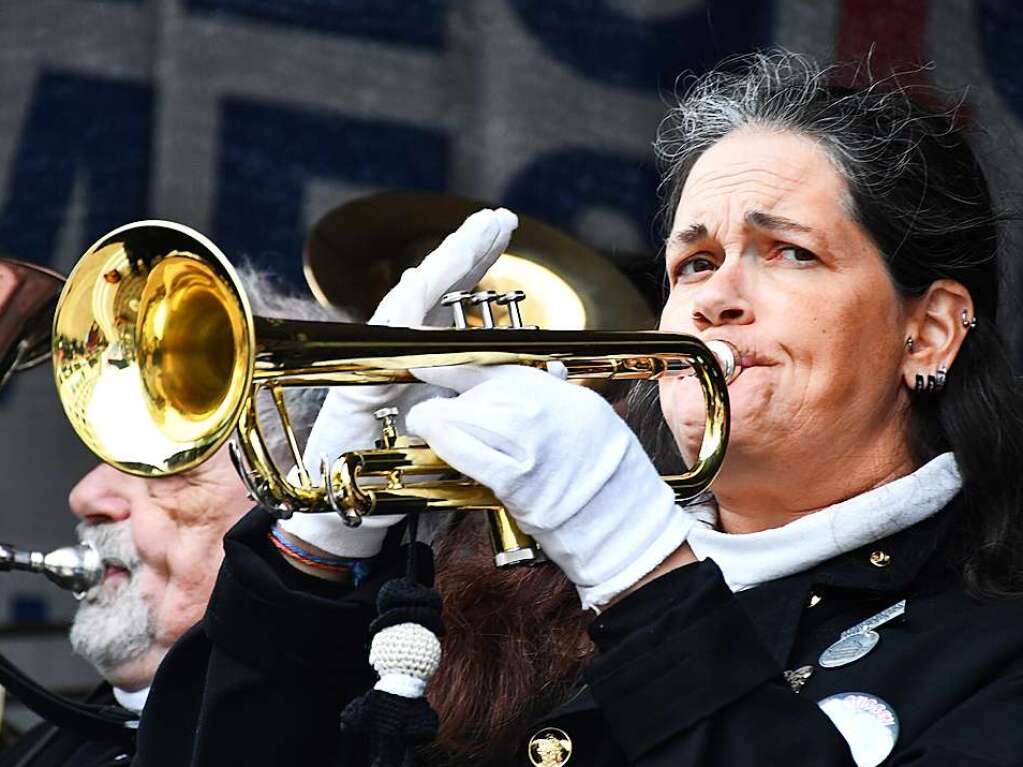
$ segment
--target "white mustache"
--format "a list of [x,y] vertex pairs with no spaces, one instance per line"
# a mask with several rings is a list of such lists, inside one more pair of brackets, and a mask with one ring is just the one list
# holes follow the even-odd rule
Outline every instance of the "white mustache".
[[141,563],[131,535],[130,522],[126,520],[118,522],[97,524],[81,523],[76,527],[76,534],[80,542],[92,544],[105,562],[110,562],[133,572]]

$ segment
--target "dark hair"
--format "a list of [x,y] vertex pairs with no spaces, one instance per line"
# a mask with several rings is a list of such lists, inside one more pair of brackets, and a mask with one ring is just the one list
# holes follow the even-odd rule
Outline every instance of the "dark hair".
[[[905,297],[922,295],[934,281],[945,278],[962,283],[973,299],[977,323],[965,339],[940,395],[913,396],[909,421],[909,442],[918,466],[944,451],[954,451],[964,481],[963,508],[957,533],[963,544],[958,565],[972,594],[988,596],[1023,596],[1023,526],[1020,515],[1023,489],[1023,408],[1014,375],[995,323],[998,301],[1001,217],[995,212],[985,174],[965,138],[957,107],[946,109],[921,106],[938,102],[932,89],[902,86],[895,76],[856,87],[836,85],[841,67],[821,68],[806,57],[781,50],[734,58],[715,71],[695,79],[662,124],[655,146],[664,171],[663,191],[669,224],[690,170],[703,152],[730,132],[746,127],[787,131],[809,137],[823,147],[848,185],[850,212],[879,248],[896,289]],[[662,426],[651,435],[652,416],[640,433],[662,457],[667,443]]]
[[520,764],[519,743],[524,729],[565,700],[577,683],[594,649],[586,630],[593,614],[582,610],[575,587],[557,567],[494,568],[491,539],[481,514],[456,514],[436,547],[436,586],[443,599],[445,630],[443,659],[428,688],[427,695],[439,718],[437,738],[424,749],[425,762],[435,766]]

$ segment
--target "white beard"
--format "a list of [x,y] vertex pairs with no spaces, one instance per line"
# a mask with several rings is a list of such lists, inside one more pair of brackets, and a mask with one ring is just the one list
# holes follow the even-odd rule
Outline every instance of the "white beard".
[[96,525],[80,524],[76,530],[81,541],[93,543],[103,560],[116,560],[131,572],[128,580],[114,588],[102,586],[92,589],[79,606],[71,627],[70,640],[74,652],[88,661],[108,680],[116,669],[140,657],[152,646],[154,639],[154,624],[147,605],[139,590],[137,577],[140,561],[131,536],[130,522],[124,521]]

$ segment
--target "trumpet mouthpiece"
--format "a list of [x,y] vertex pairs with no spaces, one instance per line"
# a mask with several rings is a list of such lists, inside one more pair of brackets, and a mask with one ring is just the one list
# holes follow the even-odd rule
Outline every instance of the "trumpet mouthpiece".
[[93,587],[99,585],[103,578],[104,570],[102,559],[93,545],[87,543],[59,548],[45,555],[39,552],[21,550],[7,544],[0,543],[0,571],[9,570],[17,570],[42,574],[59,587],[71,591],[79,600]]
[[723,340],[715,339],[706,342],[707,348],[713,353],[717,360],[727,383],[731,383],[738,376],[742,369],[739,353],[735,346],[728,342]]

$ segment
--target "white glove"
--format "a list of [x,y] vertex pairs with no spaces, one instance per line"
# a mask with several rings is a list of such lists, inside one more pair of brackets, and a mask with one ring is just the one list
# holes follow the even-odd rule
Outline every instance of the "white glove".
[[457,398],[432,400],[416,405],[406,416],[410,432],[424,439],[446,463],[492,489],[524,532],[535,537],[547,555],[577,587],[584,609],[605,604],[650,573],[684,542],[695,520],[676,506],[672,489],[662,480],[633,433],[600,395],[545,372],[519,366],[480,367],[463,366],[413,371],[423,381],[462,392]]
[[[437,323],[450,326],[449,309],[439,304],[445,293],[471,289],[505,250],[519,219],[507,209],[487,210],[475,212],[416,267],[406,270],[398,284],[383,298],[369,324],[396,326],[413,326]],[[331,462],[344,452],[373,447],[381,429],[372,412],[384,407],[395,406],[400,409],[399,428],[403,430],[402,420],[415,403],[429,398],[453,396],[452,392],[421,384],[392,384],[368,386],[344,386],[331,388],[311,431],[304,454],[305,465],[310,469],[313,481],[319,484],[321,457]],[[356,558],[370,557],[379,552],[388,528],[403,519],[400,515],[370,516],[357,529],[347,528],[335,514],[296,514],[279,523],[284,530],[336,556]]]

